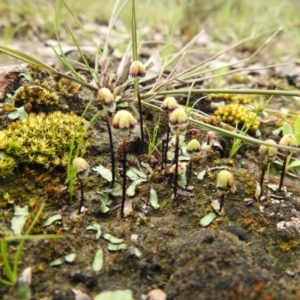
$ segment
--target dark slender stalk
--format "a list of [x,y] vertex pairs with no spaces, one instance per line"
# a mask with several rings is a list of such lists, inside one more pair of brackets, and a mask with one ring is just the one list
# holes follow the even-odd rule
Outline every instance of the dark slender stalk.
[[259,196],[258,199],[263,195],[264,189],[263,184],[266,168],[268,163],[266,162],[264,162],[262,168],[262,172],[260,180],[260,185],[261,191]]
[[222,213],[222,210],[224,206],[225,194],[225,193],[221,195],[220,202],[220,213]]
[[166,150],[166,141],[167,140],[163,139],[161,144],[162,146],[162,155],[161,166],[161,170],[163,170],[165,164],[164,159],[165,154],[164,154]]
[[174,195],[174,199],[176,199],[178,184],[178,167],[179,159],[178,161],[179,153],[179,133],[176,133],[175,151],[175,158],[174,156],[175,162],[175,167],[174,182],[174,186],[173,191]]
[[110,119],[108,115],[107,111],[105,111],[105,118],[107,126],[109,137],[110,146],[111,160],[111,166],[112,178],[111,185],[112,189],[114,187],[115,179],[115,160],[113,144],[112,133],[110,123]]
[[284,158],[283,165],[281,173],[280,182],[279,186],[278,191],[281,191],[282,189],[284,179],[286,166],[287,160],[288,158],[288,154],[286,154]]
[[121,217],[124,218],[124,210],[126,194],[126,161],[127,149],[126,140],[124,137],[123,142],[123,146],[122,144],[123,150],[123,179],[122,192],[122,196],[121,213]]
[[137,83],[137,91],[138,105],[140,121],[140,125],[141,139],[141,149],[143,152],[144,144],[144,135],[143,124],[142,107],[141,99],[140,95],[140,91],[138,81]]
[[167,130],[167,132],[165,144],[165,152],[163,154],[164,158],[163,156],[163,163],[166,164],[167,164],[167,159],[168,145],[169,141],[170,129],[168,125]]
[[80,185],[81,195],[81,199],[78,211],[78,215],[82,214],[81,213],[81,209],[83,205],[84,201],[84,193],[83,186],[83,182],[84,181],[80,180]]
[[191,156],[188,166],[187,178],[186,185],[185,189],[187,189],[190,179],[191,175],[192,167],[193,160]]

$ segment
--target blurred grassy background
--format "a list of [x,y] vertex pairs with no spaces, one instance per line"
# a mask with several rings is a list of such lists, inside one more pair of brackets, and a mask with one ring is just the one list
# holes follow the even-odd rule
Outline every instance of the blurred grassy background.
[[[185,39],[189,39],[201,29],[205,29],[216,41],[231,43],[246,37],[266,33],[266,35],[250,42],[245,47],[249,50],[255,50],[265,38],[281,26],[284,30],[281,34],[286,42],[300,44],[300,20],[299,16],[300,6],[300,0],[267,0],[263,1],[239,0],[151,0],[149,1],[136,1],[137,16],[140,23],[145,16],[143,26],[149,26],[155,30],[169,37],[182,35]],[[34,0],[0,0],[0,9],[1,13],[0,28],[3,43],[9,44],[10,40],[15,37],[30,40],[33,35],[41,40],[55,37],[53,26],[55,15],[55,6],[60,1]],[[83,24],[88,26],[92,24],[96,25],[107,24],[110,15],[115,2],[114,0],[87,0],[83,1],[71,0],[66,0],[66,2]],[[121,19],[126,28],[130,29],[131,7],[131,1],[128,1],[121,14]],[[72,18],[66,9],[62,9],[59,16],[60,20],[66,19],[74,31],[79,25]],[[67,34],[62,32],[63,38],[67,38]],[[124,3],[124,0],[119,3]]]

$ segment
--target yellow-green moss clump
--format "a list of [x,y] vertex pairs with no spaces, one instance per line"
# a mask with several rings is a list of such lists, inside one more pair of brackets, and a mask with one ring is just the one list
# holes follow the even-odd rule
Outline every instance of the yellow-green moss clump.
[[56,92],[51,92],[45,88],[41,86],[36,85],[30,86],[26,84],[25,84],[17,90],[13,97],[14,102],[22,101],[25,103],[37,104],[42,105],[58,105],[59,103],[59,98]]
[[58,81],[57,86],[57,87],[60,93],[66,97],[69,98],[74,97],[74,95],[78,93],[81,89],[81,85],[78,84],[72,81],[65,78],[62,78]]
[[7,156],[5,157],[0,157],[0,177],[4,177],[4,178],[8,176],[13,174],[13,171],[16,165],[16,162],[14,158]]
[[246,126],[250,126],[250,130],[252,131],[256,131],[259,127],[260,123],[258,119],[255,114],[256,113],[251,112],[245,107],[241,105],[235,104],[230,104],[222,107],[216,108],[218,109],[214,112],[214,116],[212,117],[212,121],[213,123],[224,122],[230,124],[234,126],[239,126],[240,128],[245,125]]
[[235,83],[242,84],[246,84],[250,82],[249,76],[246,75],[241,73],[235,73],[231,74],[231,75],[227,77],[227,80],[228,84],[237,84]]
[[14,104],[10,103],[4,103],[0,108],[0,114],[8,113],[16,110],[16,106],[15,108]]
[[[0,150],[4,151],[11,156],[15,158],[18,162],[37,163],[47,167],[51,165],[65,165],[66,163],[72,139],[74,138],[76,148],[85,126],[80,118],[76,115],[72,113],[68,114],[64,114],[60,112],[55,112],[48,115],[42,114],[30,114],[28,118],[11,124],[4,130],[0,132]],[[88,145],[87,141],[83,140],[81,147],[81,151],[78,155],[83,155]]]

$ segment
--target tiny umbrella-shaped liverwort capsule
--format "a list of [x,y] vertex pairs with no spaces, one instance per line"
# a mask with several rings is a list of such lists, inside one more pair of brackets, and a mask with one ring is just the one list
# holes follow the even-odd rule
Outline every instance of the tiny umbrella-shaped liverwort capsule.
[[122,194],[121,215],[122,219],[124,216],[124,212],[126,193],[126,163],[127,147],[126,140],[130,133],[135,127],[137,123],[137,120],[133,117],[131,113],[125,110],[121,110],[116,113],[116,114],[113,119],[112,124],[113,128],[121,133],[123,140],[122,146],[123,152],[123,175]]
[[209,145],[213,145],[215,141],[219,140],[218,139],[218,138],[215,132],[211,131],[208,131],[207,134],[207,144]]
[[87,178],[89,174],[90,169],[89,165],[86,160],[80,157],[75,157],[72,162],[72,166],[76,174],[76,176],[80,183],[81,195],[81,199],[78,211],[78,216],[81,212],[81,209],[83,205],[84,201],[84,193],[83,186],[84,182]]
[[232,173],[226,170],[223,170],[219,172],[217,176],[217,181],[216,186],[218,195],[221,197],[220,202],[220,211],[222,214],[223,205],[224,207],[224,202],[225,194],[229,192],[231,193],[235,193],[236,189],[235,181],[233,176]]
[[[183,175],[185,173],[186,169],[185,165],[183,163],[179,162],[178,165],[178,175]],[[176,164],[175,166],[175,164],[171,166],[169,170],[169,173],[175,173]]]
[[98,91],[97,96],[100,101],[106,110],[112,113],[116,110],[116,102],[114,96],[111,91],[107,88],[100,88]]
[[135,101],[137,96],[138,104],[139,117],[140,125],[141,144],[141,148],[140,149],[142,153],[144,145],[145,144],[144,135],[144,134],[142,110],[142,104],[140,92],[139,83],[139,78],[144,77],[146,74],[146,69],[144,65],[138,60],[134,60],[131,64],[129,72],[129,75],[134,78],[134,99]]
[[100,88],[97,95],[104,108],[104,115],[106,122],[107,127],[109,136],[110,147],[111,159],[111,170],[112,176],[111,187],[115,186],[114,185],[115,179],[115,157],[114,152],[112,135],[110,123],[110,118],[108,114],[108,112],[113,113],[116,109],[116,102],[114,96],[108,88]]
[[174,156],[175,164],[174,185],[173,191],[174,197],[176,200],[178,181],[177,183],[178,177],[178,173],[179,151],[179,136],[181,135],[185,135],[187,131],[188,122],[188,118],[186,113],[183,108],[178,108],[169,114],[169,126],[172,133],[176,135],[175,148],[175,158]]
[[[161,108],[169,114],[179,107],[177,100],[173,97],[169,96],[171,97],[166,97],[161,106]],[[163,141],[162,146],[162,155],[163,153],[162,160],[162,166],[167,163],[167,157],[169,138],[170,132],[170,128],[168,125],[167,130],[166,137]]]
[[89,174],[90,169],[89,165],[86,160],[80,157],[75,157],[72,162],[72,166],[76,173],[77,178],[82,181],[83,180],[87,179],[87,178]]
[[185,135],[186,131],[187,131],[188,121],[187,115],[183,108],[180,108],[180,107],[176,109],[169,115],[169,126],[171,130],[172,133],[175,134]]
[[220,171],[217,177],[217,183],[216,185],[217,191],[219,195],[220,196],[228,192],[228,191],[231,193],[235,193],[236,189],[235,181],[233,176],[232,173],[226,170],[221,170],[223,171]]
[[131,63],[129,71],[129,75],[134,78],[136,77],[140,77],[140,78],[145,76],[146,74],[146,69],[144,65],[141,61],[137,60]]
[[170,97],[165,98],[161,106],[162,109],[170,113],[171,112],[175,110],[175,109],[179,107],[178,102],[175,98],[170,96]]
[[297,145],[297,140],[294,134],[290,133],[286,134],[281,138],[281,139],[279,143],[281,145],[283,145],[291,147],[296,147]]
[[119,110],[115,115],[112,121],[112,127],[116,130],[120,132],[123,138],[125,137],[125,138],[129,136],[130,132],[130,131],[134,129],[137,123],[137,121],[130,112],[129,112],[125,110]]
[[[279,143],[281,145],[283,145],[291,147],[296,147],[297,145],[297,140],[294,134],[290,133],[286,134],[281,138],[281,139]],[[286,166],[289,154],[288,151],[285,151],[285,155],[282,168],[281,173],[280,181],[278,190],[280,191],[282,190],[284,178],[286,170]]]
[[[265,145],[261,145],[259,148],[259,153],[262,157],[264,162],[274,162],[277,156],[278,150],[276,147],[269,146]],[[267,142],[271,144],[276,145],[276,143],[275,141],[271,139],[268,139],[264,142]]]
[[197,139],[193,139],[187,144],[186,151],[189,157],[190,155],[190,160],[188,164],[188,171],[186,184],[186,188],[187,188],[190,180],[192,168],[193,160],[194,156],[198,155],[201,151],[201,146],[198,140]]
[[215,132],[211,131],[208,131],[206,137],[206,142],[205,142],[202,144],[203,148],[207,149],[211,149],[216,150],[220,153],[220,157],[223,158],[224,156],[224,150],[220,142],[218,137]]
[[194,154],[195,155],[199,154],[201,150],[201,146],[198,140],[196,139],[192,139],[187,145],[186,150],[187,153],[191,158]]

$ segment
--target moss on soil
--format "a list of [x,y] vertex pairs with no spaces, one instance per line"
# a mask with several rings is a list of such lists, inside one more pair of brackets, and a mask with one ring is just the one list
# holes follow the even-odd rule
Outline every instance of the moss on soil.
[[[29,265],[33,267],[32,290],[35,299],[75,299],[70,288],[79,288],[94,296],[102,290],[130,288],[134,293],[137,300],[151,289],[158,287],[166,291],[170,299],[298,299],[300,281],[297,276],[288,276],[286,271],[298,273],[297,267],[300,262],[300,250],[297,230],[290,228],[278,232],[276,224],[283,220],[290,220],[300,212],[298,201],[300,193],[294,189],[292,193],[278,193],[275,198],[271,191],[267,191],[265,201],[246,206],[243,200],[255,194],[256,180],[260,173],[260,167],[252,148],[245,145],[242,149],[242,156],[233,160],[219,158],[219,152],[211,151],[207,153],[206,159],[196,159],[193,164],[193,172],[208,170],[205,178],[200,182],[193,173],[190,183],[193,187],[189,192],[181,194],[176,201],[171,201],[173,177],[161,175],[160,165],[153,166],[154,173],[149,178],[148,182],[138,187],[136,195],[127,200],[132,200],[133,211],[126,220],[118,219],[120,197],[111,197],[110,212],[103,214],[100,209],[102,193],[108,188],[108,184],[93,171],[84,187],[86,212],[78,218],[71,217],[78,208],[79,190],[77,185],[74,199],[70,203],[66,187],[66,169],[60,166],[46,169],[39,165],[21,163],[13,175],[0,181],[0,204],[2,221],[9,226],[14,204],[29,205],[30,211],[34,211],[40,201],[44,201],[46,205],[42,218],[33,230],[33,234],[63,234],[63,240],[51,240],[27,241],[18,266],[20,271]],[[216,196],[215,182],[217,173],[222,166],[228,168],[236,179],[237,193],[225,197],[226,215],[217,217],[209,228],[202,229],[199,223],[200,219],[212,210],[210,203]],[[110,168],[108,134],[100,116],[92,126],[89,135],[90,146],[87,150],[86,157],[92,167],[102,163],[105,167]],[[108,242],[102,238],[95,240],[94,233],[87,232],[86,227],[96,221],[102,225],[102,233],[109,233],[123,240],[129,246],[136,247],[143,253],[139,259],[128,250],[113,252],[108,250]],[[62,96],[57,109],[63,111],[72,110],[79,115],[93,95],[79,92],[74,97]],[[104,251],[104,264],[102,270],[98,272],[92,271],[91,266],[95,253],[100,247]],[[139,168],[138,162],[147,162],[147,156],[134,152],[139,142],[133,137],[129,146],[130,152],[139,158],[128,163]],[[66,263],[56,267],[50,267],[50,262],[69,253],[77,253],[74,263]],[[156,190],[161,208],[157,210],[153,209],[149,203],[149,193],[151,187]],[[151,131],[157,117],[157,112],[148,109],[144,113],[147,124]],[[40,224],[48,217],[58,213],[62,214],[62,220],[44,228]],[[1,285],[0,294],[7,295],[7,299],[13,299],[14,290]],[[95,102],[88,112],[87,119],[94,115],[99,108]],[[167,120],[162,120],[159,133],[159,139],[163,136]],[[118,157],[117,182],[121,181],[120,157]],[[131,239],[132,233],[138,235],[136,242]],[[33,214],[28,219],[25,228],[30,224]],[[205,132],[201,130],[201,139],[205,139]],[[271,180],[277,181],[278,177],[271,176]],[[115,138],[116,150],[119,141]],[[15,244],[11,243],[10,249],[15,248]],[[287,183],[288,187],[292,189],[292,183]],[[228,140],[224,139],[224,145],[228,144]]]

